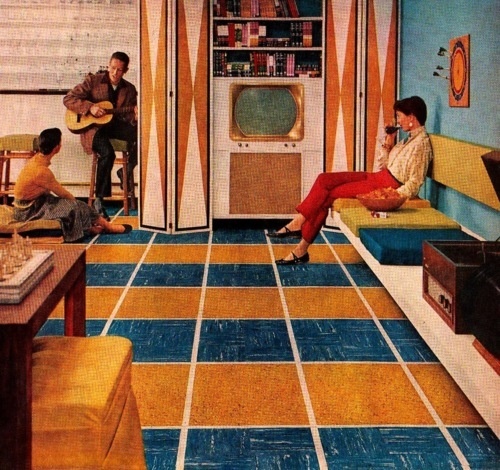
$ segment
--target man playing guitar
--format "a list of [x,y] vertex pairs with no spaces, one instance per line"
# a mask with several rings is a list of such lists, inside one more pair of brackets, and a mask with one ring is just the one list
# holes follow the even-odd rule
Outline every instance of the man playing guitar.
[[111,103],[116,111],[124,108],[124,112],[115,112],[109,122],[101,126],[91,125],[81,131],[81,143],[86,153],[90,155],[94,151],[98,156],[98,161],[96,179],[96,198],[94,202],[95,209],[104,217],[110,220],[103,205],[103,198],[111,196],[111,176],[115,155],[110,139],[118,139],[127,141],[129,153],[128,175],[123,175],[121,169],[116,172],[121,182],[125,176],[131,183],[131,176],[137,164],[137,91],[135,86],[123,78],[128,70],[129,58],[125,52],[114,52],[111,56],[107,71],[87,75],[82,83],[75,86],[63,99],[64,106],[81,117],[90,115],[98,120],[110,112],[107,108],[101,107],[98,103],[106,101]]

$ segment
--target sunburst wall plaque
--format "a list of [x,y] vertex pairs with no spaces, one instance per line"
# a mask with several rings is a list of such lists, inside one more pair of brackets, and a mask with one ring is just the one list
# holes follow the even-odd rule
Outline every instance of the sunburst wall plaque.
[[450,58],[450,73],[449,106],[454,107],[469,107],[470,103],[470,35],[465,35],[450,40],[449,44]]

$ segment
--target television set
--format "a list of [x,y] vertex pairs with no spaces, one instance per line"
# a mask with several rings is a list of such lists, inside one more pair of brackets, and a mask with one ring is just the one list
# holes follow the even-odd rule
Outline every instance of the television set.
[[251,141],[255,142],[276,141],[301,141],[304,137],[304,88],[302,84],[244,84],[232,83],[229,92],[230,96],[229,103],[230,107],[229,128],[230,138],[234,141]]

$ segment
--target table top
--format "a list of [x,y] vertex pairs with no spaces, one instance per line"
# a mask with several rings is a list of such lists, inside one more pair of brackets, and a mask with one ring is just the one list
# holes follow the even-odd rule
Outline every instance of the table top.
[[54,267],[26,297],[18,304],[4,304],[0,305],[0,328],[5,325],[27,325],[36,314],[48,316],[55,308],[67,290],[67,286],[75,282],[85,268],[86,254],[85,249],[76,246],[60,245],[38,245],[33,249],[54,250]]

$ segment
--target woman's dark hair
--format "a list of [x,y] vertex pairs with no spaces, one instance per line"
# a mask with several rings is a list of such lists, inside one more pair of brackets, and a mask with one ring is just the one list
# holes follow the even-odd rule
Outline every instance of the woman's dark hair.
[[124,52],[123,52],[118,51],[113,53],[110,60],[112,59],[116,59],[124,63],[125,64],[125,68],[128,69],[129,63],[130,60],[128,55]]
[[44,155],[49,155],[61,142],[62,131],[58,128],[51,128],[42,131],[39,136],[39,148],[40,152]]
[[417,119],[421,125],[425,124],[427,117],[427,108],[425,103],[423,99],[417,96],[413,96],[411,97],[396,101],[394,105],[394,111],[399,111],[403,113],[407,116],[413,114]]

